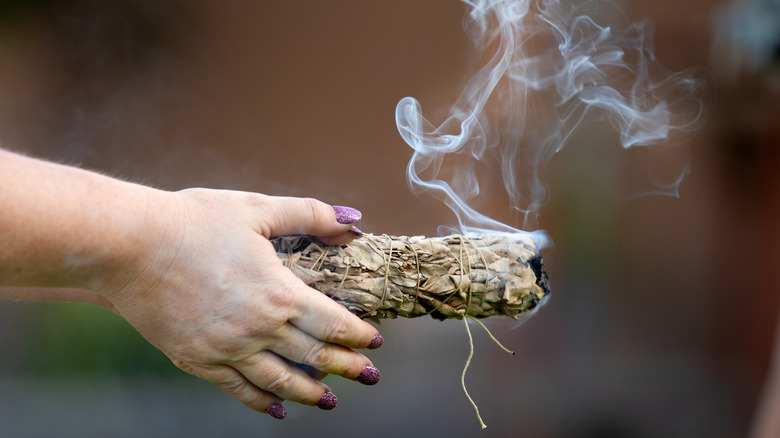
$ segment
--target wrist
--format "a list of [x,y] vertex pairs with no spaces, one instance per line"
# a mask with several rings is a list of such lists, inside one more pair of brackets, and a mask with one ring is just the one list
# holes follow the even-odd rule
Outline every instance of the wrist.
[[135,285],[134,289],[145,282],[149,283],[146,287],[153,287],[149,273],[172,262],[180,246],[184,215],[175,193],[155,189],[131,183],[132,201],[126,208],[119,208],[114,211],[114,219],[107,232],[108,245],[102,249],[99,260],[86,274],[84,288],[94,291],[110,300],[128,288],[131,283]]

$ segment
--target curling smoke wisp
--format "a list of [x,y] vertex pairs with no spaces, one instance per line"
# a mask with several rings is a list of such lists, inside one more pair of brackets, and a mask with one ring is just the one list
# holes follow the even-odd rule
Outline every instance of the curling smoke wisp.
[[[618,133],[623,148],[669,145],[673,133],[697,129],[704,116],[705,106],[702,99],[704,84],[693,71],[674,73],[664,71],[655,61],[651,44],[651,31],[648,23],[637,23],[620,30],[597,24],[598,8],[610,5],[597,2],[562,3],[556,0],[463,0],[468,9],[464,22],[464,29],[475,46],[487,59],[484,66],[472,77],[442,124],[435,126],[423,117],[419,102],[410,96],[401,100],[396,107],[396,123],[401,136],[414,150],[406,172],[409,184],[415,192],[426,192],[442,200],[458,216],[459,232],[469,233],[487,229],[500,232],[519,232],[514,227],[488,217],[474,209],[470,201],[480,193],[479,167],[491,162],[499,168],[511,209],[517,210],[526,223],[533,221],[547,198],[546,190],[539,176],[540,167],[565,146],[576,130],[594,122],[609,122]],[[688,168],[682,169],[671,185],[659,188],[660,192],[674,195]],[[536,237],[544,243],[545,236],[539,232]]]

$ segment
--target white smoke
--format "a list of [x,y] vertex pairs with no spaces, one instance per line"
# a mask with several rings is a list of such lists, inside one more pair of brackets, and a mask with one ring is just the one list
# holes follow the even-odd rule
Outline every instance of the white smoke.
[[[486,63],[470,80],[443,123],[436,127],[424,118],[418,101],[410,97],[401,100],[396,107],[396,122],[401,136],[415,150],[406,170],[408,181],[413,191],[429,193],[443,201],[457,216],[460,233],[484,231],[519,232],[516,228],[493,219],[475,210],[469,202],[481,192],[477,168],[486,163],[498,163],[510,208],[533,220],[548,196],[539,174],[540,167],[565,146],[573,133],[589,123],[606,120],[617,130],[623,148],[665,145],[676,131],[691,131],[701,124],[706,109],[702,99],[704,84],[693,71],[672,74],[663,70],[654,59],[650,26],[646,23],[637,23],[620,30],[597,24],[598,9],[609,4],[594,2],[569,4],[554,0],[463,0],[469,8],[463,27],[479,52],[491,55]],[[662,192],[675,195],[685,173],[684,169],[670,186],[658,188]],[[537,234],[537,239],[544,241],[544,234]]]

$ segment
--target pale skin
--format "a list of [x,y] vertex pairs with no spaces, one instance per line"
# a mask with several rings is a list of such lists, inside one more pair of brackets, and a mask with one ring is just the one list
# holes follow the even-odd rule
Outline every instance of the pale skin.
[[[355,349],[367,348],[378,331],[333,301],[304,284],[280,263],[268,239],[278,235],[305,234],[317,236],[326,243],[341,244],[353,240],[352,224],[338,224],[333,207],[313,199],[272,197],[254,193],[201,189],[170,192],[130,183],[81,169],[38,160],[0,149],[0,287],[0,297],[20,299],[85,301],[101,305],[122,316],[181,369],[216,384],[246,406],[261,412],[283,399],[314,406],[328,389],[317,377],[330,373],[354,380],[371,361]],[[306,373],[293,363],[308,365],[319,372]]]

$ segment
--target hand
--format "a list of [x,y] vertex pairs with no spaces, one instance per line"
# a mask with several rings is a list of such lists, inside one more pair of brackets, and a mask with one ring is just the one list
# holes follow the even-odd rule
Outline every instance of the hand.
[[307,234],[317,236],[326,243],[341,244],[351,241],[356,234],[349,229],[359,216],[338,221],[333,207],[312,199],[270,197],[251,193],[198,189],[192,189],[173,193],[155,191],[149,202],[149,236],[137,244],[138,250],[128,272],[100,290],[115,310],[183,370],[218,385],[240,402],[255,410],[281,417],[286,413],[279,403],[286,400],[329,408],[335,406],[335,400],[325,385],[294,364],[305,364],[323,373],[364,381],[367,373],[376,380],[378,376],[369,359],[352,349],[375,346],[381,338],[374,327],[353,315],[342,306],[306,285],[282,265],[269,241],[274,235]]

